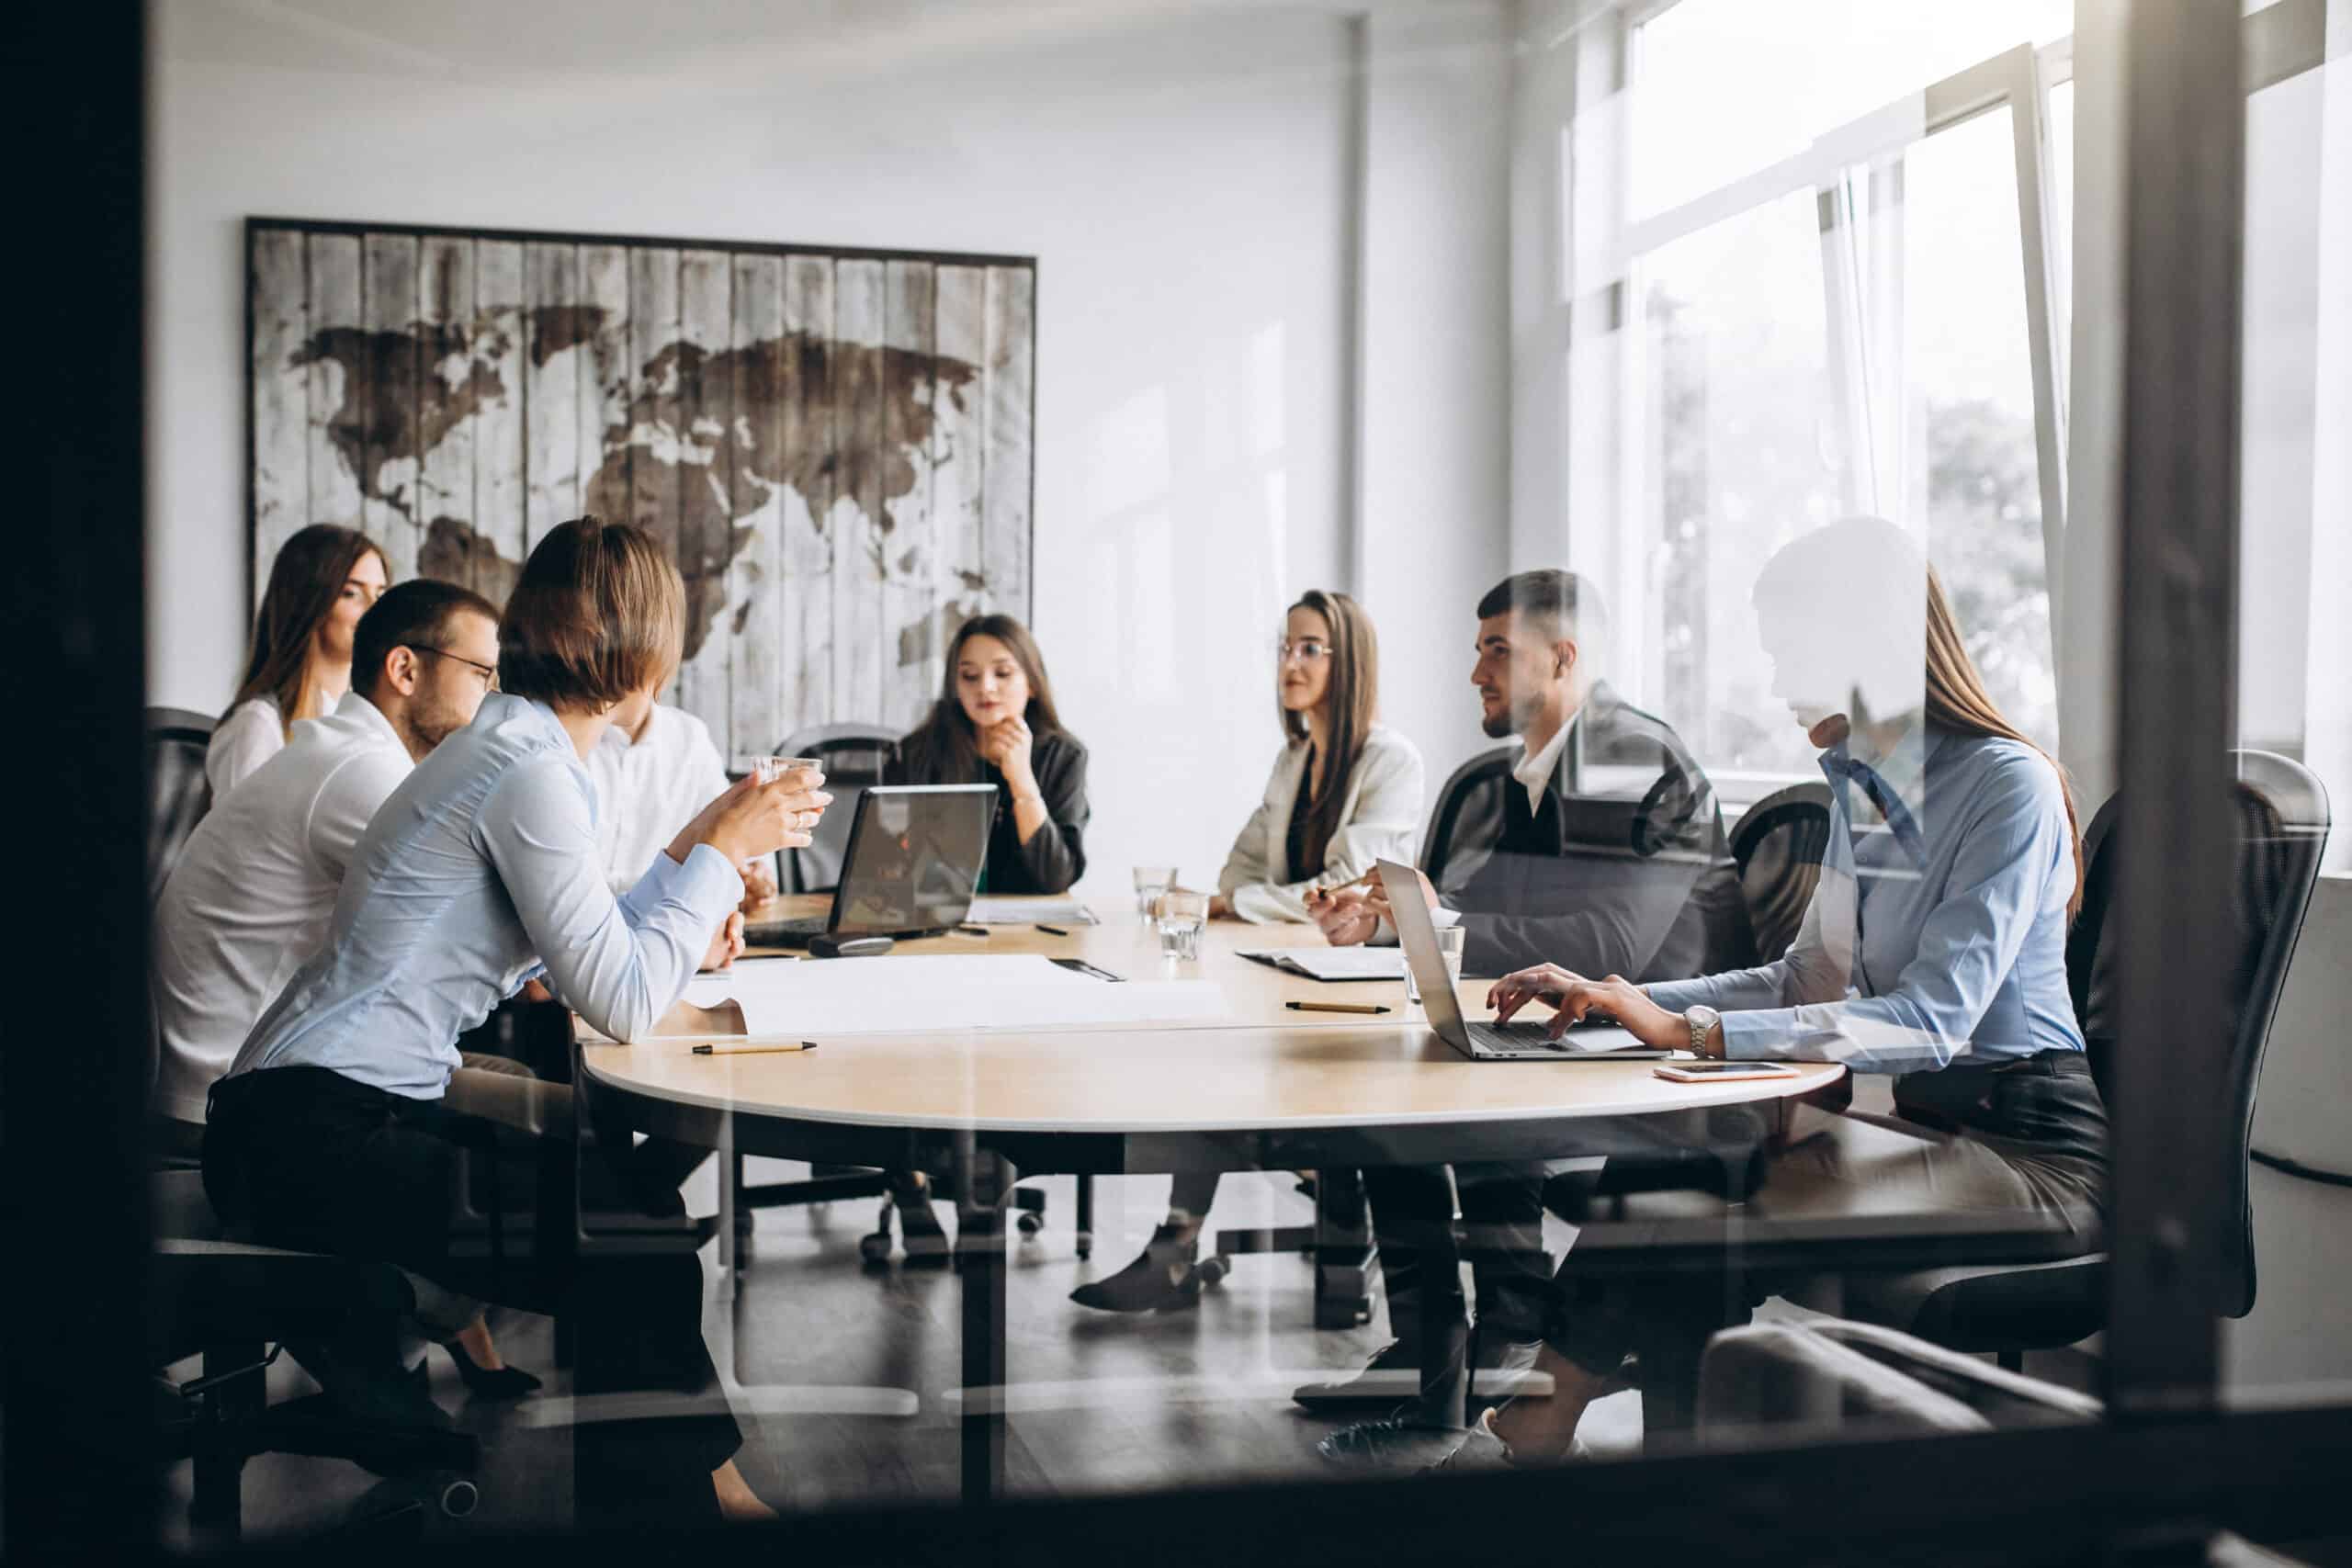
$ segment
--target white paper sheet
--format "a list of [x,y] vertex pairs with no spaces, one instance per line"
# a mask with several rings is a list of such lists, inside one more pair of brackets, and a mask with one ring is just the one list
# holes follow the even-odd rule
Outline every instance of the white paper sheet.
[[1017,898],[975,897],[966,917],[967,923],[983,925],[1021,925],[1039,923],[1088,925],[1098,923],[1087,906],[1074,899]]
[[1039,955],[954,954],[775,964],[695,977],[686,998],[705,1008],[730,998],[741,1005],[750,1034],[818,1037],[847,1033],[908,1033],[1213,1022],[1230,1017],[1223,988],[1205,981],[1107,982],[1064,968]]

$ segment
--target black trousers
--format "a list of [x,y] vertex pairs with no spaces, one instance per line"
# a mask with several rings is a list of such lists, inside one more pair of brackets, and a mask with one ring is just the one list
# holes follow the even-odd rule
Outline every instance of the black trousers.
[[[698,1259],[684,1253],[584,1258],[560,1277],[535,1258],[492,1269],[489,1259],[453,1255],[449,1224],[462,1154],[452,1113],[440,1104],[388,1093],[321,1068],[291,1066],[226,1079],[214,1089],[203,1155],[206,1189],[217,1211],[266,1244],[392,1263],[460,1293],[537,1313],[569,1314],[580,1332],[574,1393],[588,1404],[575,1435],[576,1518],[583,1526],[667,1520],[712,1521],[718,1517],[710,1476],[741,1444],[701,1335],[702,1280]],[[598,1396],[686,1395],[684,1415],[669,1400],[633,1412],[618,1398],[599,1420]]]
[[[1452,1345],[1468,1319],[1458,1265],[1466,1258],[1471,1265],[1480,1331],[1521,1343],[1541,1339],[1549,1318],[1552,1265],[1543,1242],[1544,1167],[1537,1163],[1463,1162],[1453,1166],[1451,1184],[1444,1167],[1366,1167],[1362,1173],[1372,1214],[1393,1335],[1408,1344],[1427,1328]],[[1453,1224],[1457,1188],[1464,1232],[1459,1243]],[[1425,1378],[1438,1369],[1424,1366]]]
[[[1762,1200],[1779,1218],[1963,1212],[2016,1213],[2038,1216],[2078,1256],[2103,1246],[2107,1123],[2104,1104],[2082,1052],[2054,1051],[2014,1061],[1905,1076],[1894,1082],[1895,1107],[1910,1129],[1897,1130],[1860,1115],[1825,1117],[1815,1134],[1777,1152],[1768,1167]],[[1746,1321],[1749,1308],[1791,1281],[1765,1277],[1725,1279],[1594,1277],[1579,1269],[1573,1249],[1557,1272],[1544,1339],[1559,1355],[1590,1373],[1607,1377],[1637,1350],[1646,1362],[1659,1348],[1694,1357],[1708,1333]]]

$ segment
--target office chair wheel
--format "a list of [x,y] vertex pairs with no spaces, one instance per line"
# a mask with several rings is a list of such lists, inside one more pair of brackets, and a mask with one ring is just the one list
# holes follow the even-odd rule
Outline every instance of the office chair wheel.
[[1231,1272],[1231,1261],[1229,1256],[1217,1254],[1199,1261],[1192,1270],[1204,1289],[1218,1285]]
[[1082,1261],[1091,1259],[1093,1237],[1091,1232],[1081,1231],[1076,1235],[1076,1256]]
[[1039,1234],[1043,1227],[1043,1216],[1034,1212],[1024,1211],[1017,1216],[1016,1226],[1019,1234],[1024,1236],[1034,1236]]
[[450,1519],[462,1519],[474,1512],[480,1501],[479,1488],[471,1479],[453,1473],[443,1472],[431,1477],[427,1488],[428,1495],[434,1497],[442,1517]]
[[887,1264],[893,1251],[893,1239],[889,1232],[886,1230],[869,1234],[861,1237],[858,1245],[861,1259],[867,1265],[877,1266]]

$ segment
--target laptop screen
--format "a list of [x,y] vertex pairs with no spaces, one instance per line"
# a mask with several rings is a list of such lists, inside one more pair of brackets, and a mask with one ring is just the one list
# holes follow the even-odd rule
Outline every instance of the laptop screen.
[[1434,923],[1429,911],[1419,878],[1412,867],[1384,860],[1377,863],[1407,962],[1410,965],[1430,1025],[1451,1043],[1468,1038],[1452,978],[1437,945]]
[[967,915],[985,860],[998,792],[992,784],[871,787],[861,793],[841,882],[827,926],[835,933],[891,934],[952,928]]

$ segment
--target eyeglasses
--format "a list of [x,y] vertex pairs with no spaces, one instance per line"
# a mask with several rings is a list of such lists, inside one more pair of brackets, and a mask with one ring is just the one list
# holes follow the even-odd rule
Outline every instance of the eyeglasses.
[[496,692],[500,689],[497,667],[483,664],[440,649],[411,646],[411,651],[417,654],[452,660],[467,666],[483,676],[487,692]]
[[1329,657],[1332,651],[1331,645],[1320,639],[1309,638],[1295,640],[1283,638],[1277,641],[1276,648],[1278,663],[1287,663],[1295,657],[1303,662],[1317,663]]

